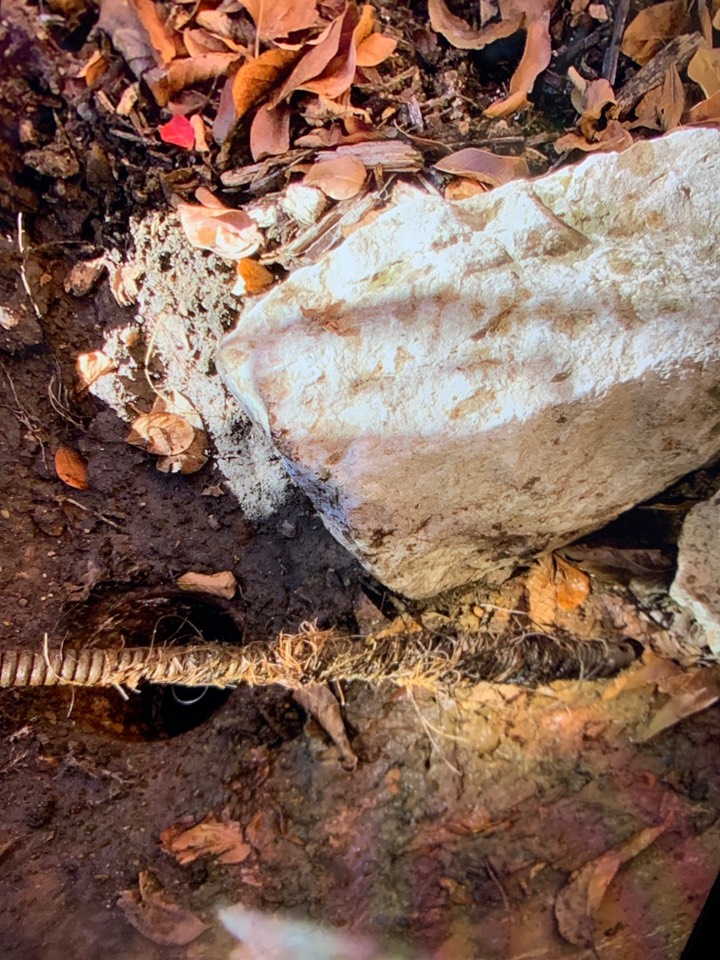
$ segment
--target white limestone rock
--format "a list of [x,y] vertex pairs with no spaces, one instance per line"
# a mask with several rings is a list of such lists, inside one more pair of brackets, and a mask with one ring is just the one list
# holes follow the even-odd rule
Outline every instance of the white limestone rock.
[[328,528],[381,582],[416,599],[481,578],[498,565],[560,545],[602,524],[712,458],[720,449],[720,131],[698,128],[640,144],[621,154],[602,155],[534,181],[518,182],[456,204],[429,197],[399,205],[356,233],[318,264],[298,271],[246,312],[221,348],[220,371],[249,416],[272,437],[292,477],[311,497]]
[[672,599],[690,613],[703,632],[710,648],[716,658],[720,659],[720,492],[712,498],[692,508],[685,519],[679,543],[678,566],[676,576],[670,589]]

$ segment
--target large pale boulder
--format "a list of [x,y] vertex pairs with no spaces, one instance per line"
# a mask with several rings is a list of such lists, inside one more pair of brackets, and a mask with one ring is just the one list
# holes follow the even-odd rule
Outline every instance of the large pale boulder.
[[300,270],[246,312],[221,348],[220,371],[250,417],[271,435],[292,477],[311,497],[329,530],[383,583],[411,597],[423,597],[479,578],[498,565],[565,543],[598,526],[712,458],[720,449],[720,131],[697,129],[636,145],[625,153],[597,156],[538,180],[515,183],[457,204],[430,197],[401,204],[357,232],[317,265]]
[[679,544],[677,573],[670,589],[670,596],[682,607],[688,611],[701,629],[715,657],[720,659],[720,492],[710,499],[697,505],[690,510],[684,522]]

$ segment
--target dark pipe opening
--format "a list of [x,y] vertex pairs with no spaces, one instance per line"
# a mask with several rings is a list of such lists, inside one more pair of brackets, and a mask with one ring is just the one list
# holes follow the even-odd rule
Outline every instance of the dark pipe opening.
[[[69,646],[110,648],[125,647],[182,646],[204,642],[243,644],[242,614],[226,602],[202,595],[185,593],[171,589],[103,590],[80,607],[75,605],[65,611],[63,623],[64,645]],[[95,730],[119,738],[133,740],[169,739],[196,728],[208,720],[226,703],[233,690],[213,687],[194,687],[142,684],[137,692],[127,691],[127,700],[115,689],[76,689],[72,715],[77,721]]]

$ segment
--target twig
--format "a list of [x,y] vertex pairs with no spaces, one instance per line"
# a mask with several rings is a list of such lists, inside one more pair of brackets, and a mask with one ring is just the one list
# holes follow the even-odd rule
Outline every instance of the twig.
[[603,60],[602,75],[612,87],[615,81],[621,42],[630,6],[630,0],[617,0],[614,11],[613,30],[611,38]]
[[620,117],[627,114],[646,93],[661,83],[669,67],[673,65],[680,71],[687,65],[694,54],[704,43],[704,38],[700,32],[680,36],[669,43],[627,83],[622,88],[617,95],[617,112]]

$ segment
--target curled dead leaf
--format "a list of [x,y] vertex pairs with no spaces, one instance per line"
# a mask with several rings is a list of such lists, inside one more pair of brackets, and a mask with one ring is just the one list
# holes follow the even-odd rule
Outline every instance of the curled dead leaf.
[[144,936],[153,942],[163,946],[180,946],[190,943],[202,934],[208,927],[197,916],[182,908],[170,898],[149,871],[142,871],[138,876],[139,890],[128,890],[121,893],[117,905],[130,924]]
[[463,177],[473,179],[494,187],[507,183],[515,179],[529,176],[529,169],[524,157],[508,157],[500,156],[479,148],[469,147],[452,153],[435,164],[436,169]]
[[326,195],[336,200],[346,200],[357,195],[361,190],[366,178],[366,169],[364,163],[360,160],[350,156],[341,156],[331,160],[323,161],[313,164],[305,175],[304,181],[306,185],[315,186],[322,190]]
[[[297,62],[300,55],[296,50],[272,49],[264,52],[259,56],[244,63],[237,72],[232,82],[232,97],[234,105],[235,120],[239,120],[253,107],[262,102],[287,74]],[[275,100],[282,99],[282,95]]]
[[189,448],[195,438],[195,431],[192,425],[180,415],[172,413],[156,412],[140,415],[133,421],[130,433],[126,439],[128,443],[141,447],[151,454],[163,456],[173,456],[181,453]]
[[549,64],[552,54],[550,31],[550,15],[554,0],[550,0],[550,8],[539,14],[534,14],[525,21],[526,34],[524,50],[519,64],[510,81],[508,97],[498,100],[484,111],[485,117],[498,118],[507,116],[524,106],[539,74],[545,70]]
[[79,452],[70,447],[60,446],[55,453],[54,462],[57,475],[65,484],[75,489],[82,490],[90,489],[87,474],[87,461]]
[[710,97],[697,104],[688,112],[687,119],[690,123],[715,123],[720,121],[720,90]]
[[491,24],[475,31],[467,22],[451,13],[443,0],[428,0],[428,10],[432,28],[443,36],[454,46],[459,49],[479,50],[496,40],[510,36],[520,28],[522,23],[522,16],[518,15],[511,18],[505,17],[498,23]]
[[556,593],[557,606],[562,610],[571,611],[578,609],[586,600],[590,592],[590,578],[586,573],[569,563],[556,553],[554,556],[555,570],[554,582]]
[[253,119],[250,131],[250,149],[253,160],[257,161],[269,156],[281,155],[287,152],[290,146],[290,109],[287,104],[280,102],[274,108],[266,104],[259,108]]
[[624,34],[621,47],[621,52],[641,65],[648,63],[657,52],[668,42],[680,34],[687,20],[688,8],[685,0],[667,0],[641,10],[628,26]]
[[114,361],[100,350],[79,354],[76,360],[76,370],[79,381],[83,388],[87,389],[99,379],[116,369],[116,365]]
[[177,586],[184,591],[191,592],[207,593],[231,600],[237,589],[237,580],[231,571],[223,571],[212,574],[204,574],[196,572],[185,573],[176,580]]
[[250,256],[258,250],[263,242],[263,237],[254,221],[243,210],[235,210],[227,207],[206,189],[196,194],[201,201],[200,205],[181,202],[176,209],[185,235],[193,246],[211,251],[228,259],[240,259]]
[[609,152],[616,151],[620,152],[633,145],[633,138],[629,131],[617,120],[610,120],[604,130],[594,133],[596,140],[590,141],[579,134],[571,132],[559,138],[554,144],[554,148],[557,153],[564,153],[574,149],[578,149],[584,152],[591,152],[602,151]]
[[594,939],[594,918],[609,886],[621,866],[650,846],[670,825],[672,817],[668,817],[660,825],[642,829],[627,841],[611,849],[573,873],[567,886],[560,891],[555,901],[555,914],[559,930],[564,939],[573,944],[585,947],[592,947]]
[[358,763],[358,759],[352,748],[348,739],[338,702],[328,687],[320,684],[308,684],[293,691],[294,698],[306,711],[310,713],[331,738],[340,751],[342,766],[347,770],[354,770]]

